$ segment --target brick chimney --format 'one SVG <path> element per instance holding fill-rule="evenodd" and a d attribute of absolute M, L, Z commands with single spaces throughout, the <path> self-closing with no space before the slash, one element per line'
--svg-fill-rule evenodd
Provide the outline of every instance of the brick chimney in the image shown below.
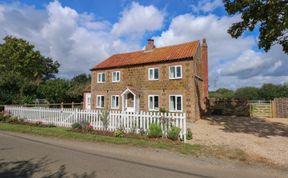
<path fill-rule="evenodd" d="M 148 39 L 148 42 L 146 46 L 145 47 L 145 51 L 149 51 L 154 49 L 155 47 L 154 43 L 154 39 Z"/>
<path fill-rule="evenodd" d="M 202 41 L 201 52 L 202 65 L 202 69 L 203 75 L 202 73 L 203 83 L 203 96 L 205 100 L 206 96 L 208 99 L 208 48 L 205 37 Z"/>

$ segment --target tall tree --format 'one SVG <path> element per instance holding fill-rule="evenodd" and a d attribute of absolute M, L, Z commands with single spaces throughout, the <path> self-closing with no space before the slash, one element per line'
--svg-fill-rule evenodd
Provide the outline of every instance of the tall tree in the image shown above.
<path fill-rule="evenodd" d="M 232 37 L 237 38 L 241 36 L 243 32 L 247 30 L 252 31 L 259 26 L 259 42 L 258 44 L 259 48 L 263 48 L 266 52 L 270 49 L 272 45 L 277 44 L 282 45 L 284 53 L 288 53 L 288 0 L 223 0 L 225 8 L 229 15 L 241 14 L 242 21 L 235 23 L 229 28 L 228 32 Z"/>
<path fill-rule="evenodd" d="M 209 92 L 209 97 L 212 98 L 228 99 L 229 99 L 233 98 L 234 94 L 234 92 L 235 91 L 224 88 L 220 88 L 215 91 Z"/>
<path fill-rule="evenodd" d="M 5 104 L 13 103 L 32 102 L 36 95 L 37 86 L 41 83 L 49 79 L 54 78 L 56 73 L 58 72 L 59 64 L 57 61 L 53 61 L 51 58 L 45 57 L 38 51 L 37 51 L 33 45 L 26 41 L 22 39 L 17 38 L 10 36 L 6 36 L 4 39 L 4 43 L 0 45 L 0 103 Z"/>
<path fill-rule="evenodd" d="M 257 100 L 259 99 L 259 95 L 258 93 L 259 89 L 255 87 L 242 87 L 244 88 L 240 88 L 235 91 L 235 93 L 234 97 L 238 99 L 245 100 Z"/>

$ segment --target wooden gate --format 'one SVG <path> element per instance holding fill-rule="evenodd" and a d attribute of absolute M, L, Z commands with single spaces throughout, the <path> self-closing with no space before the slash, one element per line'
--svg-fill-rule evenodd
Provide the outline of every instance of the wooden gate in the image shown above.
<path fill-rule="evenodd" d="M 271 118 L 273 117 L 272 104 L 270 103 L 251 103 L 250 106 L 250 117 L 254 117 L 267 118 Z"/>

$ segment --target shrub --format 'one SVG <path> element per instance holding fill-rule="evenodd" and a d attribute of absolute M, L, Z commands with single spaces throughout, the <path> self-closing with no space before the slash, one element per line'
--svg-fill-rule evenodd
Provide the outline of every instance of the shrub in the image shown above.
<path fill-rule="evenodd" d="M 153 138 L 158 138 L 162 136 L 162 130 L 159 124 L 153 123 L 149 125 L 148 136 L 148 137 Z"/>
<path fill-rule="evenodd" d="M 39 127 L 43 126 L 43 122 L 41 121 L 36 121 L 35 124 L 35 126 L 39 126 Z"/>
<path fill-rule="evenodd" d="M 140 131 L 139 131 L 141 136 L 146 136 L 147 134 L 147 132 L 142 128 L 141 127 Z"/>
<path fill-rule="evenodd" d="M 89 127 L 90 123 L 88 121 L 84 120 L 82 120 L 81 122 L 80 120 L 81 129 L 87 129 Z"/>
<path fill-rule="evenodd" d="M 191 140 L 193 137 L 193 136 L 192 132 L 190 128 L 188 128 L 187 131 L 186 138 L 187 140 Z"/>
<path fill-rule="evenodd" d="M 74 123 L 72 125 L 73 130 L 74 129 L 82 129 L 82 125 L 78 122 Z"/>
<path fill-rule="evenodd" d="M 102 122 L 105 129 L 106 130 L 107 130 L 109 123 L 109 110 L 105 110 L 101 112 L 100 119 Z"/>
<path fill-rule="evenodd" d="M 15 124 L 19 123 L 19 121 L 17 117 L 13 117 L 9 116 L 6 121 L 6 122 L 11 123 L 17 123 Z"/>
<path fill-rule="evenodd" d="M 122 130 L 118 130 L 114 132 L 114 136 L 117 137 L 124 137 L 125 136 L 125 132 Z"/>
<path fill-rule="evenodd" d="M 168 132 L 167 135 L 168 138 L 175 141 L 178 140 L 181 129 L 177 127 L 173 126 L 172 126 Z"/>
<path fill-rule="evenodd" d="M 49 123 L 48 126 L 50 128 L 55 127 L 57 126 L 52 123 Z"/>
<path fill-rule="evenodd" d="M 8 122 L 8 121 L 10 118 L 10 116 L 3 114 L 5 113 L 0 113 L 0 122 Z"/>

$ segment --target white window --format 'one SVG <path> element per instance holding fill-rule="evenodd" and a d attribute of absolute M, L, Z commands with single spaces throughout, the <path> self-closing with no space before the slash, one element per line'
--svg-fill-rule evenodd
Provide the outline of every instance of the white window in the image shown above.
<path fill-rule="evenodd" d="M 148 105 L 149 111 L 159 111 L 159 96 L 155 95 L 149 95 L 148 98 Z"/>
<path fill-rule="evenodd" d="M 175 66 L 170 66 L 169 71 L 169 78 L 172 79 L 181 79 L 182 77 L 182 67 L 181 65 L 177 65 Z"/>
<path fill-rule="evenodd" d="M 147 75 L 149 76 L 148 79 L 151 80 L 158 80 L 159 78 L 159 68 L 149 68 L 148 71 L 149 74 Z"/>
<path fill-rule="evenodd" d="M 104 83 L 105 81 L 105 73 L 98 73 L 97 76 L 97 83 Z"/>
<path fill-rule="evenodd" d="M 120 71 L 113 71 L 112 74 L 112 82 L 120 82 Z"/>
<path fill-rule="evenodd" d="M 170 95 L 169 98 L 169 107 L 171 112 L 182 112 L 183 108 L 182 95 Z"/>
<path fill-rule="evenodd" d="M 111 97 L 111 108 L 114 109 L 119 109 L 119 96 L 118 95 L 114 95 L 112 96 Z"/>
<path fill-rule="evenodd" d="M 102 95 L 97 95 L 96 98 L 96 108 L 104 108 L 104 96 Z"/>

